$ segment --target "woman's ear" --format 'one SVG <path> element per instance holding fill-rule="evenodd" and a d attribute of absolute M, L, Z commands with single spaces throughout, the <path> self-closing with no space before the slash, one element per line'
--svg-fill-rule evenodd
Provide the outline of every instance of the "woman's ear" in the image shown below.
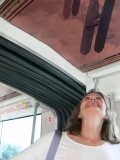
<path fill-rule="evenodd" d="M 108 120 L 108 116 L 107 113 L 104 117 L 104 120 Z"/>
<path fill-rule="evenodd" d="M 80 114 L 79 113 L 78 117 L 80 120 L 82 118 Z"/>

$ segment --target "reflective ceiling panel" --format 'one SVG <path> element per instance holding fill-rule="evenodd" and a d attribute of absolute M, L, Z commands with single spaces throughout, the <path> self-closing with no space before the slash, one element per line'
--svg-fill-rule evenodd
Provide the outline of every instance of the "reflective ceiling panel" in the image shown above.
<path fill-rule="evenodd" d="M 0 97 L 3 97 L 14 92 L 15 92 L 15 91 L 11 89 L 7 86 L 2 83 L 0 83 Z"/>

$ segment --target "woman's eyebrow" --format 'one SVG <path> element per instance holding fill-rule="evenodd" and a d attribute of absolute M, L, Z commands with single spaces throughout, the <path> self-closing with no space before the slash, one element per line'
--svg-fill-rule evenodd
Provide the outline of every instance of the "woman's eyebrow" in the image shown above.
<path fill-rule="evenodd" d="M 95 96 L 99 96 L 99 97 L 103 98 L 101 95 L 97 94 L 95 94 Z M 83 98 L 87 97 L 90 97 L 92 95 L 90 94 L 87 95 Z"/>

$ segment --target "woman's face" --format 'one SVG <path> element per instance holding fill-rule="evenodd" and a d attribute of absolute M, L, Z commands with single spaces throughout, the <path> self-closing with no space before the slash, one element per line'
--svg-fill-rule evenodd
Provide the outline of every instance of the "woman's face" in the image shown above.
<path fill-rule="evenodd" d="M 82 101 L 80 108 L 80 117 L 83 118 L 86 116 L 90 115 L 94 116 L 92 115 L 96 115 L 100 117 L 100 118 L 104 118 L 106 114 L 106 106 L 104 100 L 99 94 L 95 93 L 91 93 L 87 95 L 86 95 Z"/>

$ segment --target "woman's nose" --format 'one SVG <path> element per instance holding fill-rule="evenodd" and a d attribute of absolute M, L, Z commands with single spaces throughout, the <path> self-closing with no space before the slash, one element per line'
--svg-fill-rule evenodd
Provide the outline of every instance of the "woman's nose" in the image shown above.
<path fill-rule="evenodd" d="M 96 98 L 95 97 L 91 97 L 91 100 L 96 100 Z"/>

